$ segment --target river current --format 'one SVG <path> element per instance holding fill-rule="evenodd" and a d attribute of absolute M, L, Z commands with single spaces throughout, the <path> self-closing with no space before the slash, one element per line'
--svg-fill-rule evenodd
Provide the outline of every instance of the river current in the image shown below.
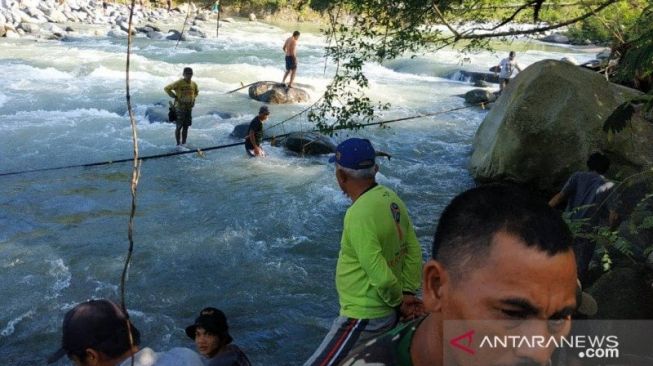
<path fill-rule="evenodd" d="M 142 344 L 160 350 L 178 346 L 195 347 L 183 330 L 205 306 L 216 306 L 227 314 L 232 336 L 256 365 L 301 365 L 318 345 L 338 311 L 334 275 L 343 216 L 350 202 L 339 190 L 328 157 L 300 157 L 264 143 L 268 156 L 263 159 L 248 159 L 242 146 L 207 152 L 202 156 L 190 154 L 143 162 L 138 190 L 134 255 L 127 284 L 127 304 L 133 320 L 143 335 Z M 59 346 L 63 314 L 78 302 L 93 298 L 119 299 L 120 275 L 126 254 L 131 168 L 129 162 L 95 167 L 75 168 L 0 177 L 0 365 L 38 365 Z M 125 99 L 125 39 L 92 36 L 93 29 L 83 29 L 67 42 L 0 39 L 0 173 L 123 159 L 132 156 L 131 132 Z M 218 40 L 207 23 L 208 39 L 194 38 L 175 47 L 175 42 L 135 38 L 130 83 L 137 121 L 141 156 L 174 151 L 173 124 L 149 122 L 145 109 L 167 100 L 162 87 L 181 77 L 182 67 L 193 66 L 200 91 L 188 142 L 198 148 L 238 142 L 228 136 L 235 125 L 251 121 L 261 103 L 248 98 L 246 89 L 229 95 L 225 92 L 258 80 L 281 80 L 284 65 L 281 46 L 293 29 L 237 20 L 222 27 Z M 408 206 L 426 259 L 439 212 L 453 196 L 475 184 L 467 170 L 473 136 L 487 111 L 475 108 L 353 132 L 343 132 L 333 138 L 338 142 L 352 136 L 369 138 L 377 149 L 392 154 L 392 160 L 380 159 L 379 182 L 396 190 Z M 497 52 L 461 56 L 453 50 L 366 66 L 372 99 L 393 104 L 378 119 L 388 119 L 437 112 L 465 105 L 459 96 L 472 88 L 471 84 L 444 77 L 457 68 L 483 71 L 495 64 L 513 46 L 501 46 Z M 298 43 L 299 67 L 296 82 L 313 86 L 310 103 L 298 105 L 271 105 L 270 126 L 310 106 L 320 96 L 335 68 L 323 59 L 324 40 L 319 33 L 303 32 Z M 572 57 L 582 62 L 593 58 L 594 53 L 522 41 L 515 44 L 522 67 L 542 59 Z M 277 127 L 275 133 L 312 129 L 304 116 Z"/>

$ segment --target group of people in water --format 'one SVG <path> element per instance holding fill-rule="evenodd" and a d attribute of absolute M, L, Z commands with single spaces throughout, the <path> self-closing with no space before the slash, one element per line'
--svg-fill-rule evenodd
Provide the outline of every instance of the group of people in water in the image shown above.
<path fill-rule="evenodd" d="M 568 199 L 572 208 L 604 195 L 605 181 L 595 175 L 606 170 L 604 157 L 591 156 L 588 162 L 590 170 L 600 165 L 595 173 L 574 175 L 559 194 L 548 202 L 514 185 L 490 184 L 470 189 L 456 196 L 446 207 L 440 216 L 431 246 L 429 259 L 425 262 L 406 205 L 393 190 L 377 183 L 375 178 L 379 168 L 376 162 L 377 154 L 369 139 L 351 138 L 340 143 L 330 160 L 335 166 L 335 177 L 340 189 L 353 201 L 344 217 L 340 248 L 334 278 L 341 310 L 324 339 L 303 365 L 411 365 L 420 366 L 463 365 L 467 354 L 446 348 L 453 335 L 447 325 L 456 320 L 463 320 L 470 324 L 478 320 L 497 320 L 493 322 L 474 323 L 476 333 L 489 334 L 504 332 L 505 322 L 510 322 L 520 334 L 539 334 L 543 328 L 560 336 L 569 332 L 572 317 L 583 298 L 578 281 L 577 262 L 586 255 L 576 256 L 573 237 L 560 212 L 552 207 Z M 111 301 L 102 299 L 83 302 L 65 314 L 61 347 L 48 361 L 53 362 L 66 355 L 77 365 L 165 366 L 172 365 L 248 366 L 250 361 L 243 351 L 233 343 L 225 314 L 217 308 L 209 307 L 202 310 L 195 322 L 186 328 L 186 335 L 195 341 L 199 355 L 187 348 L 174 348 L 163 353 L 140 347 L 140 334 L 123 309 Z M 521 365 L 549 365 L 555 357 L 551 347 L 521 347 L 500 352 L 475 348 L 476 356 L 484 364 Z"/>
<path fill-rule="evenodd" d="M 192 111 L 199 93 L 199 89 L 197 83 L 192 81 L 193 71 L 191 67 L 185 67 L 183 70 L 182 78 L 164 87 L 164 91 L 174 100 L 170 102 L 170 109 L 169 120 L 176 123 L 175 134 L 176 146 L 181 147 L 186 145 L 189 127 L 192 125 Z M 261 147 L 262 135 L 262 123 L 266 120 L 270 113 L 268 107 L 264 106 L 260 108 L 258 115 L 251 122 L 245 140 L 247 154 L 251 156 L 265 156 L 264 152 Z M 286 40 L 282 48 L 285 54 L 285 64 L 286 70 L 283 77 L 282 82 L 287 90 L 291 88 L 295 78 L 297 67 L 297 61 L 296 46 L 301 32 L 295 30 L 290 37 Z M 290 76 L 288 84 L 285 84 L 286 78 Z"/>

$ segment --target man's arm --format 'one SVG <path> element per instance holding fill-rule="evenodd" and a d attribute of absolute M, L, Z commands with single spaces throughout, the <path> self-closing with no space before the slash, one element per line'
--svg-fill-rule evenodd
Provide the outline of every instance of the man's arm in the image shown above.
<path fill-rule="evenodd" d="M 256 142 L 255 133 L 254 131 L 250 129 L 247 137 L 249 141 L 253 146 L 255 151 L 258 149 L 259 149 L 259 147 Z"/>
<path fill-rule="evenodd" d="M 566 195 L 565 193 L 561 191 L 552 197 L 548 203 L 549 206 L 554 208 L 557 207 L 567 199 Z"/>
<path fill-rule="evenodd" d="M 402 320 L 410 320 L 424 315 L 423 301 L 415 296 L 417 290 L 421 287 L 422 265 L 422 254 L 421 247 L 415 233 L 410 217 L 406 214 L 408 218 L 408 226 L 406 242 L 406 256 L 403 264 L 401 281 L 403 297 L 400 309 Z"/>
<path fill-rule="evenodd" d="M 164 91 L 172 98 L 177 98 L 176 94 L 173 91 L 176 85 L 176 82 L 174 82 L 164 87 Z"/>
<path fill-rule="evenodd" d="M 421 287 L 422 265 L 422 254 L 421 247 L 417 238 L 410 218 L 408 218 L 408 225 L 406 241 L 406 256 L 403 263 L 401 278 L 402 286 L 402 291 L 406 292 L 415 293 Z"/>

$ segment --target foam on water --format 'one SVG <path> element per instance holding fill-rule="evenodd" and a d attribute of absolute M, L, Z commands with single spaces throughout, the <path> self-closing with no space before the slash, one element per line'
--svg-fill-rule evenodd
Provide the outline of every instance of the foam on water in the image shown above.
<path fill-rule="evenodd" d="M 6 326 L 0 331 L 0 336 L 4 337 L 8 337 L 12 335 L 15 331 L 15 329 L 16 325 L 20 323 L 23 319 L 31 317 L 34 313 L 34 312 L 35 311 L 31 310 L 15 318 L 10 320 Z"/>

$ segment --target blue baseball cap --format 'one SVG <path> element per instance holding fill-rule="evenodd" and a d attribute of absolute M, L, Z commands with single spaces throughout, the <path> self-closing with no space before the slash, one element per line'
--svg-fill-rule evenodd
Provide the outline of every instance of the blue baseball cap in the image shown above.
<path fill-rule="evenodd" d="M 374 166 L 376 153 L 370 141 L 366 139 L 354 138 L 350 138 L 340 143 L 336 149 L 336 154 L 329 159 L 330 164 L 331 163 L 335 162 L 342 167 L 357 170 L 370 168 Z"/>

